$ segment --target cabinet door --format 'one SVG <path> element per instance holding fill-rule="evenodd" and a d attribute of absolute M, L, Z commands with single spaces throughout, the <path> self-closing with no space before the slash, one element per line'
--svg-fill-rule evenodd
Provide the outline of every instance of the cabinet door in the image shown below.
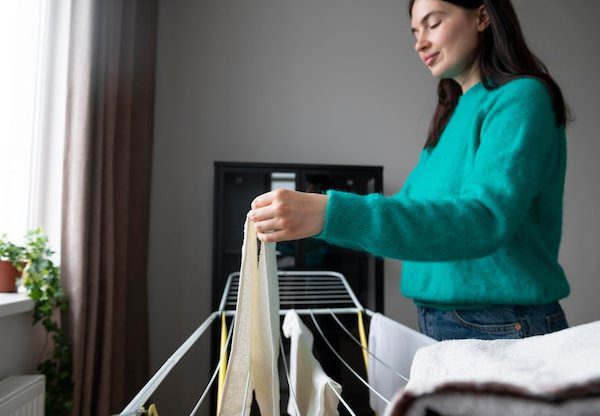
<path fill-rule="evenodd" d="M 234 166 L 217 166 L 215 174 L 215 204 L 214 251 L 213 255 L 214 263 L 214 273 L 213 306 L 217 306 L 227 278 L 229 274 L 240 270 L 241 258 L 241 248 L 243 241 L 243 227 L 246 215 L 251 208 L 251 202 L 256 196 L 274 189 L 284 188 L 297 189 L 297 172 L 293 170 L 278 169 L 274 167 L 257 167 L 240 165 Z M 277 262 L 279 270 L 296 270 L 297 241 L 277 244 Z"/>
<path fill-rule="evenodd" d="M 282 165 L 231 163 L 221 163 L 217 162 L 215 174 L 215 214 L 213 266 L 213 306 L 217 308 L 228 274 L 239 271 L 241 260 L 241 248 L 243 236 L 243 224 L 252 200 L 259 194 L 278 188 L 296 189 L 301 191 L 323 193 L 330 189 L 364 194 L 381 191 L 381 167 L 344 167 L 313 165 Z M 316 270 L 336 271 L 344 274 L 361 303 L 372 310 L 383 311 L 383 268 L 382 261 L 366 253 L 342 248 L 330 245 L 320 240 L 311 238 L 302 240 L 278 243 L 276 247 L 278 270 Z"/>
<path fill-rule="evenodd" d="M 378 294 L 382 289 L 382 261 L 369 254 L 332 245 L 317 239 L 311 238 L 300 241 L 297 268 L 303 270 L 318 270 L 337 271 L 344 275 L 361 304 L 375 311 L 383 306 L 378 304 Z M 381 191 L 381 169 L 372 169 L 323 167 L 322 169 L 317 168 L 303 169 L 300 174 L 299 191 L 323 193 L 330 189 L 361 194 L 366 194 Z M 313 351 L 327 374 L 341 383 L 350 404 L 357 414 L 366 415 L 373 415 L 369 407 L 369 393 L 337 360 L 332 359 L 332 353 L 326 343 L 316 335 Z M 316 318 L 335 350 L 362 376 L 367 377 L 362 356 L 356 345 L 329 316 L 320 316 Z M 356 315 L 338 315 L 339 321 L 357 338 L 359 337 L 357 319 Z M 316 330 L 309 320 L 309 328 L 316 334 Z"/>
<path fill-rule="evenodd" d="M 378 260 L 366 253 L 334 246 L 320 240 L 311 238 L 299 242 L 297 265 L 297 270 L 326 270 L 340 272 L 345 276 L 362 305 L 374 310 L 382 308 L 377 297 L 377 292 L 382 289 L 379 285 L 381 280 L 377 275 Z M 366 194 L 380 191 L 380 170 L 355 169 L 315 168 L 311 169 L 302 169 L 300 176 L 299 187 L 300 191 L 323 193 L 330 189 L 361 194 Z"/>

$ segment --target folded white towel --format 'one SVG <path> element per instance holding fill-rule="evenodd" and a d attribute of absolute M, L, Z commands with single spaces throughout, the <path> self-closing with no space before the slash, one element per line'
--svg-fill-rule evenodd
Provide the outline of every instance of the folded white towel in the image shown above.
<path fill-rule="evenodd" d="M 600 414 L 600 321 L 545 335 L 515 340 L 461 340 L 445 341 L 420 349 L 414 357 L 409 382 L 403 392 L 399 393 L 386 410 L 386 415 L 419 415 L 427 409 L 442 414 L 464 415 L 481 414 L 481 409 L 485 409 L 485 415 L 501 415 L 512 414 L 527 415 L 566 414 L 575 415 Z"/>

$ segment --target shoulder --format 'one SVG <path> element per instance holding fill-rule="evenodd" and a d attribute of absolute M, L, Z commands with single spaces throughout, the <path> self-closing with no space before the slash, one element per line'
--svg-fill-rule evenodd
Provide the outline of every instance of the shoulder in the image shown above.
<path fill-rule="evenodd" d="M 493 89 L 488 90 L 487 103 L 487 110 L 492 113 L 499 111 L 519 114 L 523 115 L 531 113 L 551 117 L 553 118 L 554 113 L 551 94 L 545 83 L 540 78 L 522 76 L 518 78 L 513 79 Z"/>
<path fill-rule="evenodd" d="M 506 99 L 527 102 L 536 101 L 550 101 L 551 99 L 550 92 L 546 84 L 541 79 L 529 76 L 525 76 L 513 79 L 489 91 L 491 99 Z"/>

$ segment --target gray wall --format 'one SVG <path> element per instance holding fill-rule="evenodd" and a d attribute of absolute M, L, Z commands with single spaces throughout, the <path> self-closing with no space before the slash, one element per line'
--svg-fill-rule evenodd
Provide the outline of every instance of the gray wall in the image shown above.
<path fill-rule="evenodd" d="M 384 165 L 385 193 L 397 192 L 417 160 L 434 103 L 436 83 L 414 53 L 405 0 L 306 0 L 298 1 L 264 0 L 164 0 L 160 5 L 156 97 L 155 139 L 151 214 L 150 277 L 151 368 L 156 369 L 210 312 L 213 160 Z M 596 298 L 599 292 L 600 226 L 594 215 L 600 206 L 598 187 L 600 169 L 594 158 L 600 154 L 598 104 L 600 86 L 595 80 L 600 70 L 597 45 L 600 29 L 594 20 L 600 15 L 600 3 L 594 0 L 567 2 L 560 0 L 518 0 L 515 4 L 531 47 L 540 56 L 560 84 L 577 119 L 569 128 L 569 160 L 566 189 L 564 235 L 560 259 L 572 283 L 572 295 L 564 303 L 571 325 L 600 319 Z M 170 415 L 187 414 L 206 383 L 210 363 L 207 336 L 161 388 L 156 398 L 160 411 Z M 400 262 L 386 261 L 386 314 L 410 326 L 416 326 L 416 315 L 412 303 L 398 294 Z"/>

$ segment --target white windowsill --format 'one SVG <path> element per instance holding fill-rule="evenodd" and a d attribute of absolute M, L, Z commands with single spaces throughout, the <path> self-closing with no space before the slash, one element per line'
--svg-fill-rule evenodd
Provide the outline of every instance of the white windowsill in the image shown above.
<path fill-rule="evenodd" d="M 23 294 L 17 293 L 0 293 L 0 318 L 21 313 L 32 311 L 34 306 L 34 302 L 27 296 Z"/>

